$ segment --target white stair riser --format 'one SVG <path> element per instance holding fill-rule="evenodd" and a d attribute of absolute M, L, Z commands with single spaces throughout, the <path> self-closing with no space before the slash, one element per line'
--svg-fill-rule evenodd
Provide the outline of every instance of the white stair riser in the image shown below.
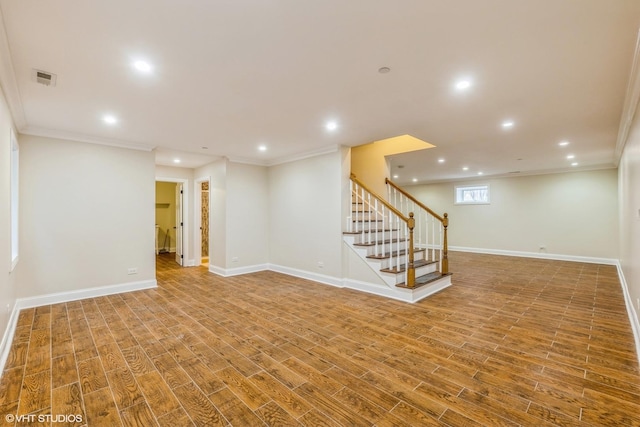
<path fill-rule="evenodd" d="M 391 231 L 385 230 L 384 232 L 380 231 L 376 232 L 376 231 L 354 234 L 350 234 L 344 235 L 346 242 L 352 244 L 373 241 L 383 240 L 396 239 L 399 234 L 397 230 L 395 231 Z"/>

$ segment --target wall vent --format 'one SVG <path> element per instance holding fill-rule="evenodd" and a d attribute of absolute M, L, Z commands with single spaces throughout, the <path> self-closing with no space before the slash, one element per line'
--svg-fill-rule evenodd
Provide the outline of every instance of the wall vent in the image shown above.
<path fill-rule="evenodd" d="M 55 74 L 45 71 L 34 69 L 32 69 L 32 80 L 37 83 L 52 87 L 56 86 L 57 77 Z"/>

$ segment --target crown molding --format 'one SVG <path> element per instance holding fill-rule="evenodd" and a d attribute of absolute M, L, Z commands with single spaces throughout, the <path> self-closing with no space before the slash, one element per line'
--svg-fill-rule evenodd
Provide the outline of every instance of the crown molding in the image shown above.
<path fill-rule="evenodd" d="M 327 147 L 322 147 L 322 148 L 280 157 L 269 160 L 261 160 L 250 158 L 231 156 L 232 157 L 227 157 L 230 162 L 237 163 L 269 167 L 301 160 L 335 152 L 339 149 L 340 145 L 332 145 Z"/>
<path fill-rule="evenodd" d="M 11 51 L 9 45 L 3 16 L 0 9 L 0 84 L 8 105 L 11 112 L 14 124 L 20 132 L 26 127 L 26 119 L 17 82 L 13 65 Z"/>
<path fill-rule="evenodd" d="M 636 41 L 631 70 L 627 87 L 623 109 L 616 143 L 615 154 L 615 164 L 618 165 L 628 138 L 629 134 L 640 100 L 640 30 L 639 32 Z"/>
<path fill-rule="evenodd" d="M 28 127 L 23 130 L 20 133 L 27 135 L 43 137 L 95 144 L 141 151 L 153 151 L 156 147 L 152 145 L 132 142 L 114 139 L 104 138 L 68 132 L 43 128 Z"/>

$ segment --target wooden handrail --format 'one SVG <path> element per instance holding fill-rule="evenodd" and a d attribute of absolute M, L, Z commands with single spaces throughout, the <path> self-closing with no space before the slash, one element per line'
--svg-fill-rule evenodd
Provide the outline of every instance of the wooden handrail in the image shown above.
<path fill-rule="evenodd" d="M 396 215 L 402 219 L 405 223 L 409 223 L 409 218 L 407 217 L 400 211 L 393 206 L 387 201 L 379 195 L 377 194 L 356 178 L 355 174 L 352 173 L 350 176 L 351 180 L 369 193 L 375 198 L 377 199 Z"/>
<path fill-rule="evenodd" d="M 385 183 L 392 186 L 395 189 L 418 206 L 440 221 L 443 227 L 443 238 L 442 257 L 441 272 L 445 274 L 448 273 L 449 268 L 448 263 L 448 226 L 449 224 L 448 213 L 444 213 L 442 217 L 416 199 L 410 194 L 387 178 L 385 178 Z"/>
<path fill-rule="evenodd" d="M 403 220 L 407 225 L 409 233 L 408 255 L 406 274 L 406 285 L 409 289 L 415 287 L 415 272 L 414 241 L 414 235 L 415 221 L 413 212 L 409 212 L 409 217 L 404 216 L 404 214 L 393 206 L 383 198 L 377 194 L 356 178 L 355 174 L 351 173 L 350 176 L 351 181 L 358 185 L 372 196 L 379 201 L 399 218 Z"/>
<path fill-rule="evenodd" d="M 387 178 L 385 178 L 385 183 L 390 185 L 410 200 L 429 213 L 437 219 L 444 225 L 445 219 L 426 206 L 416 199 L 410 194 L 397 185 Z M 445 212 L 444 216 L 447 217 L 447 215 Z"/>

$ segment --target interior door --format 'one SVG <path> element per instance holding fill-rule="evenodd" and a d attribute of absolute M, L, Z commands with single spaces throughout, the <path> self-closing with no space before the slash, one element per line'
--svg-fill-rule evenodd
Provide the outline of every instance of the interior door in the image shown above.
<path fill-rule="evenodd" d="M 176 183 L 176 224 L 175 228 L 176 232 L 176 261 L 179 265 L 183 266 L 183 262 L 184 258 L 183 253 L 183 189 L 183 183 Z"/>

